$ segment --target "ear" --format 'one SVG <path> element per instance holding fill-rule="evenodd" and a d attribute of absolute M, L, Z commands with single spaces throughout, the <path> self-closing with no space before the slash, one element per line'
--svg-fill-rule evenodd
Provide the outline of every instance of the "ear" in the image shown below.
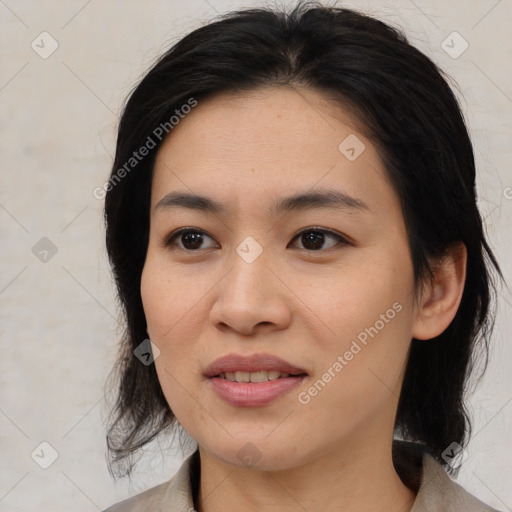
<path fill-rule="evenodd" d="M 450 247 L 446 255 L 442 257 L 440 261 L 435 264 L 433 271 L 434 275 L 430 283 L 425 285 L 417 307 L 416 317 L 414 322 L 412 336 L 417 339 L 424 340 L 431 339 L 441 334 L 450 324 L 456 314 L 462 298 L 466 275 L 467 253 L 466 247 L 461 241 Z"/>

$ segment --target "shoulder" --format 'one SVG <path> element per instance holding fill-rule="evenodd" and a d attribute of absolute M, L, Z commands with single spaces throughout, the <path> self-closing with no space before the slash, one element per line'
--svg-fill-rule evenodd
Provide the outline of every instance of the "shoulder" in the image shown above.
<path fill-rule="evenodd" d="M 196 478 L 195 469 L 197 466 L 197 458 L 198 452 L 196 451 L 184 460 L 177 473 L 168 481 L 147 490 L 123 501 L 113 505 L 103 512 L 186 512 L 194 510 L 193 501 L 193 495 L 191 481 Z"/>
<path fill-rule="evenodd" d="M 393 439 L 393 461 L 396 470 L 403 482 L 417 494 L 411 512 L 501 512 L 483 503 L 451 478 L 440 463 L 431 455 L 425 445 L 403 440 Z"/>
<path fill-rule="evenodd" d="M 103 512 L 148 512 L 159 511 L 162 501 L 167 489 L 173 480 L 172 478 L 171 480 L 147 490 L 123 501 L 113 505 Z"/>
<path fill-rule="evenodd" d="M 421 484 L 413 507 L 411 512 L 430 512 L 431 510 L 451 512 L 499 512 L 499 511 L 487 505 L 468 492 L 460 485 L 450 478 L 442 466 L 429 454 L 424 454 L 423 458 Z"/>

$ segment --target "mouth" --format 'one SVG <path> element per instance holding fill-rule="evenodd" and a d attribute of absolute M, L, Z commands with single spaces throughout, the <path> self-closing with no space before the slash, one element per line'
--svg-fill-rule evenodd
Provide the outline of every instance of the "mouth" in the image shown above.
<path fill-rule="evenodd" d="M 242 382 L 264 382 L 268 380 L 274 380 L 291 376 L 307 375 L 306 371 L 278 357 L 267 354 L 253 354 L 249 356 L 245 355 L 229 354 L 215 360 L 204 370 L 204 375 L 209 378 L 217 377 L 231 381 Z"/>
<path fill-rule="evenodd" d="M 223 372 L 215 376 L 221 379 L 227 380 L 231 382 L 246 383 L 258 383 L 291 377 L 301 377 L 306 375 L 306 373 L 293 374 L 281 372 L 278 370 L 262 370 L 251 372 L 243 371 L 227 372 Z"/>
<path fill-rule="evenodd" d="M 212 389 L 219 397 L 232 406 L 241 407 L 252 407 L 266 405 L 285 394 L 298 385 L 309 375 L 306 371 L 287 362 L 277 357 L 266 354 L 256 354 L 249 356 L 243 356 L 235 354 L 230 354 L 216 360 L 205 370 L 204 375 L 209 379 Z"/>

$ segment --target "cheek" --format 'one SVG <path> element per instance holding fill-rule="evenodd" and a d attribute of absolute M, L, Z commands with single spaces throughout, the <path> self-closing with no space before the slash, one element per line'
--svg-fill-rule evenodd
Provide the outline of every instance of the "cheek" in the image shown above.
<path fill-rule="evenodd" d="M 186 318 L 186 312 L 181 295 L 175 284 L 163 274 L 149 266 L 144 269 L 141 279 L 141 295 L 149 338 L 160 348 L 161 356 L 155 361 L 156 369 L 164 361 L 175 361 L 175 355 L 170 352 L 177 351 L 179 355 L 181 321 Z M 167 379 L 166 375 L 158 375 L 163 377 Z M 165 366 L 170 367 L 167 362 Z M 187 340 L 182 340 L 184 344 Z"/>
<path fill-rule="evenodd" d="M 351 413 L 357 410 L 363 397 L 377 409 L 389 398 L 390 388 L 398 395 L 399 376 L 404 367 L 411 338 L 414 313 L 412 306 L 413 273 L 410 261 L 399 255 L 395 258 L 383 253 L 366 257 L 360 256 L 359 261 L 334 274 L 321 290 L 317 288 L 308 290 L 308 304 L 321 318 L 330 331 L 328 335 L 317 333 L 315 344 L 319 350 L 318 363 L 315 367 L 317 376 L 325 375 L 325 380 L 329 380 L 328 370 L 336 374 L 329 391 L 318 401 L 331 401 L 349 409 Z M 342 363 L 337 359 L 342 356 Z"/>
<path fill-rule="evenodd" d="M 180 273 L 168 268 L 158 257 L 152 256 L 150 249 L 141 277 L 140 292 L 145 316 L 148 328 L 148 332 L 153 340 L 161 340 L 170 335 L 175 326 L 197 302 L 196 294 L 189 292 L 195 289 L 186 278 L 180 277 Z"/>
<path fill-rule="evenodd" d="M 377 322 L 381 325 L 381 315 L 385 315 L 386 328 L 397 319 L 404 320 L 406 306 L 411 302 L 410 295 L 413 286 L 412 268 L 409 272 L 408 261 L 390 263 L 379 257 L 367 257 L 363 254 L 358 254 L 358 261 L 344 262 L 344 266 L 321 280 L 315 279 L 315 286 L 301 277 L 301 291 L 297 291 L 314 314 L 321 319 L 335 338 L 344 339 L 355 337 L 361 331 L 372 326 Z M 399 315 L 395 309 L 402 309 Z M 393 308 L 394 303 L 400 304 Z"/>
<path fill-rule="evenodd" d="M 197 319 L 207 318 L 207 303 L 205 296 L 210 286 L 206 283 L 194 281 L 194 277 L 183 272 L 167 268 L 164 262 L 158 262 L 158 258 L 149 255 L 142 273 L 140 289 L 144 312 L 147 325 L 147 331 L 151 340 L 157 345 L 161 352 L 161 356 L 155 362 L 157 367 L 164 365 L 171 373 L 190 374 L 192 369 L 185 370 L 188 361 L 192 362 L 193 354 L 201 354 L 201 349 L 196 342 L 201 338 L 200 333 L 203 323 Z M 163 373 L 162 377 L 167 378 Z"/>
<path fill-rule="evenodd" d="M 149 254 L 142 273 L 140 289 L 149 337 L 160 348 L 160 355 L 155 360 L 155 369 L 165 397 L 171 409 L 180 421 L 187 422 L 187 418 L 197 415 L 197 404 L 190 397 L 189 393 L 195 394 L 195 383 L 194 379 L 197 373 L 192 347 L 194 339 L 198 339 L 199 323 L 187 323 L 190 317 L 186 313 L 198 314 L 197 303 L 195 308 L 189 303 L 194 301 L 195 297 L 186 297 L 183 290 L 184 284 L 175 278 L 171 279 L 169 270 L 163 264 L 159 264 Z"/>
<path fill-rule="evenodd" d="M 168 290 L 166 286 L 162 285 L 162 279 L 158 277 L 160 273 L 151 262 L 149 255 L 142 272 L 140 290 L 143 307 L 147 325 L 147 330 L 151 339 L 157 339 L 157 335 L 163 316 L 165 309 L 165 304 L 168 299 Z"/>

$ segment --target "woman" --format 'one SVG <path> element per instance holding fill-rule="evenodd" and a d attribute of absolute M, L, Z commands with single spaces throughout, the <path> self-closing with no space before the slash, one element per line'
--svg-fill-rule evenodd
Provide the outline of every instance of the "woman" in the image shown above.
<path fill-rule="evenodd" d="M 170 481 L 111 507 L 107 511 L 164 510 L 212 512 L 219 510 L 493 511 L 449 478 L 463 462 L 471 425 L 462 398 L 471 363 L 490 332 L 491 270 L 500 270 L 486 241 L 476 203 L 474 158 L 471 143 L 455 97 L 437 67 L 393 28 L 357 12 L 308 3 L 288 13 L 262 9 L 234 12 L 184 37 L 155 64 L 132 93 L 120 121 L 115 161 L 106 190 L 107 249 L 127 322 L 118 365 L 119 393 L 107 439 L 114 469 L 126 474 L 134 467 L 130 457 L 158 434 L 179 424 L 199 446 Z"/>

